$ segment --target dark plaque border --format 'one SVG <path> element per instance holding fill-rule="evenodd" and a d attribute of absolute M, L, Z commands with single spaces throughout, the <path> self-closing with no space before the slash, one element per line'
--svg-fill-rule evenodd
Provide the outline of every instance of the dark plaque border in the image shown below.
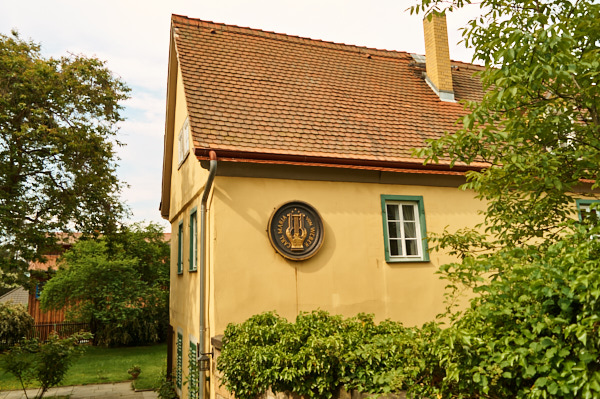
<path fill-rule="evenodd" d="M 300 261 L 308 259 L 316 254 L 322 246 L 324 238 L 324 230 L 322 220 L 320 215 L 316 209 L 308 203 L 301 201 L 290 201 L 281 205 L 274 210 L 269 220 L 267 230 L 271 244 L 279 254 L 288 259 L 295 261 Z"/>

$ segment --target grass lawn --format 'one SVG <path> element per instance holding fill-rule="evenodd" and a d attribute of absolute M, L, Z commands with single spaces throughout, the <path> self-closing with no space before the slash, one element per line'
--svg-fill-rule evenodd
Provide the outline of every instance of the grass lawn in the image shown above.
<path fill-rule="evenodd" d="M 141 373 L 134 383 L 136 389 L 153 389 L 166 362 L 166 344 L 159 344 L 150 346 L 114 348 L 88 347 L 83 355 L 75 360 L 60 386 L 93 384 L 128 381 L 132 378 L 126 371 L 133 365 L 140 365 Z M 0 370 L 0 390 L 22 389 L 17 380 L 10 374 Z"/>

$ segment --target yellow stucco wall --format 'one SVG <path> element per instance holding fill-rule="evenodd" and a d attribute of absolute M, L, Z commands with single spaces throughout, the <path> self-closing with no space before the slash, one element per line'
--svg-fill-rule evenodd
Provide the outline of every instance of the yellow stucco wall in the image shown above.
<path fill-rule="evenodd" d="M 353 316 L 360 312 L 374 313 L 379 321 L 388 318 L 401 321 L 408 325 L 418 325 L 431 320 L 443 310 L 443 293 L 445 284 L 434 273 L 441 264 L 451 261 L 451 256 L 432 252 L 430 262 L 402 263 L 385 263 L 384 242 L 380 195 L 415 195 L 423 197 L 428 232 L 442 232 L 446 225 L 454 229 L 473 225 L 481 218 L 477 213 L 483 204 L 473 198 L 473 193 L 455 188 L 389 184 L 289 180 L 258 178 L 218 177 L 215 182 L 212 210 L 215 236 L 211 237 L 214 287 L 211 335 L 222 333 L 229 322 L 241 322 L 254 314 L 269 310 L 274 310 L 292 321 L 299 311 L 326 310 L 334 314 Z M 314 206 L 320 213 L 324 223 L 325 237 L 323 247 L 313 258 L 299 262 L 287 260 L 275 252 L 268 239 L 267 224 L 273 209 L 290 200 L 302 200 Z"/>
<path fill-rule="evenodd" d="M 188 362 L 187 357 L 190 339 L 198 341 L 199 333 L 200 292 L 198 272 L 189 272 L 189 256 L 190 240 L 189 236 L 190 212 L 195 208 L 200 213 L 200 198 L 208 172 L 202 168 L 193 153 L 193 145 L 190 134 L 189 140 L 190 146 L 190 152 L 184 162 L 180 164 L 178 155 L 179 147 L 178 134 L 187 116 L 186 102 L 183 94 L 182 75 L 178 72 L 176 102 L 174 124 L 173 157 L 172 164 L 169 217 L 171 224 L 171 256 L 170 269 L 171 273 L 170 298 L 170 322 L 175 330 L 175 338 L 177 334 L 177 329 L 181 329 L 183 337 L 183 383 L 188 373 Z M 183 223 L 183 274 L 177 274 L 178 246 L 178 230 L 180 221 Z M 187 396 L 187 389 L 184 384 L 181 397 Z"/>

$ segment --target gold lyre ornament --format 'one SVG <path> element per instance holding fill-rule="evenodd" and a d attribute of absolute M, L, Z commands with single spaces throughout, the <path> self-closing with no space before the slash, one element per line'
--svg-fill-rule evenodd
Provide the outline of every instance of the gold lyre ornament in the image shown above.
<path fill-rule="evenodd" d="M 306 215 L 300 212 L 298 213 L 292 213 L 297 210 L 295 208 L 293 212 L 288 213 L 288 226 L 286 230 L 286 236 L 290 242 L 292 251 L 300 251 L 304 249 L 304 242 L 307 236 L 307 231 L 304 227 L 304 218 Z"/>

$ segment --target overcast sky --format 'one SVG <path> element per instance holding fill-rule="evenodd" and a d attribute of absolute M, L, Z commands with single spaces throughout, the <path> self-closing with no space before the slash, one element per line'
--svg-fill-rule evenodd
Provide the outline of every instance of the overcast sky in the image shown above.
<path fill-rule="evenodd" d="M 324 40 L 390 50 L 397 50 L 424 54 L 422 16 L 412 15 L 407 11 L 413 0 L 159 0 L 0 0 L 0 33 L 7 34 L 13 29 L 18 30 L 22 37 L 41 43 L 44 56 L 58 56 L 74 53 L 97 57 L 107 62 L 107 66 L 132 88 L 131 97 L 124 105 L 126 121 L 121 126 L 119 140 L 128 144 L 119 151 L 120 158 L 119 177 L 131 186 L 122 194 L 133 213 L 132 221 L 152 221 L 160 223 L 170 232 L 170 225 L 160 217 L 159 210 L 162 164 L 170 16 L 174 13 L 205 20 Z M 472 53 L 457 44 L 460 40 L 459 28 L 478 12 L 475 6 L 466 11 L 448 16 L 448 24 L 451 58 L 470 62 Z"/>

